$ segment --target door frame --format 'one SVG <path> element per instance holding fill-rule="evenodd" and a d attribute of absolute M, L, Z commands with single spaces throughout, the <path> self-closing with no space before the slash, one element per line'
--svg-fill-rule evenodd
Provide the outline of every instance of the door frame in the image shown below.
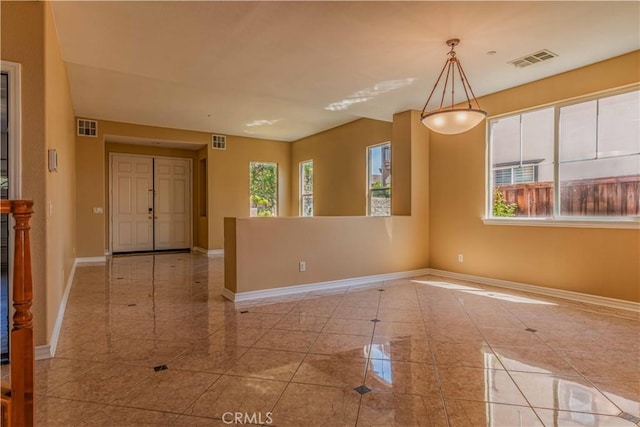
<path fill-rule="evenodd" d="M 8 89 L 9 93 L 8 106 L 9 117 L 8 126 L 10 132 L 8 141 L 10 153 L 9 162 L 9 178 L 10 182 L 9 195 L 9 199 L 20 199 L 22 191 L 21 180 L 21 143 L 22 139 L 21 118 L 21 64 L 3 60 L 1 62 L 1 72 L 8 74 Z"/>
<path fill-rule="evenodd" d="M 0 71 L 7 75 L 7 86 L 8 96 L 7 111 L 9 116 L 7 125 L 9 130 L 8 145 L 9 159 L 8 163 L 9 171 L 9 184 L 8 199 L 21 199 L 22 195 L 22 182 L 21 178 L 22 166 L 22 130 L 21 126 L 22 120 L 21 101 L 22 97 L 21 86 L 21 64 L 16 62 L 0 60 Z M 13 222 L 9 217 L 8 226 L 8 277 L 7 281 L 8 291 L 8 334 L 13 327 L 13 316 L 14 312 L 13 301 L 13 276 L 14 270 L 13 261 L 15 242 L 15 232 L 13 228 Z M 10 340 L 8 350 L 10 353 Z"/>
<path fill-rule="evenodd" d="M 109 236 L 109 252 L 107 255 L 113 255 L 113 158 L 116 156 L 123 156 L 149 158 L 154 159 L 154 158 L 173 159 L 188 160 L 189 168 L 189 197 L 188 201 L 189 211 L 189 248 L 192 248 L 194 231 L 193 224 L 194 209 L 193 208 L 193 159 L 185 157 L 166 156 L 158 155 L 135 154 L 116 152 L 109 152 L 109 173 L 108 190 L 109 210 L 108 214 Z M 154 215 L 155 213 L 155 193 L 154 195 Z M 155 223 L 154 225 L 154 241 L 155 239 Z M 155 175 L 153 179 L 155 187 Z"/>

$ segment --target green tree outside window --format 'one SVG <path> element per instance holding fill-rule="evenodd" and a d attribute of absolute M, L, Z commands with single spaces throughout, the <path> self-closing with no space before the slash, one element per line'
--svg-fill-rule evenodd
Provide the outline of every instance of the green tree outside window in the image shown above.
<path fill-rule="evenodd" d="M 273 163 L 269 163 L 251 162 L 250 167 L 250 198 L 251 216 L 260 216 L 264 217 L 277 216 L 277 164 Z"/>
<path fill-rule="evenodd" d="M 518 206 L 517 203 L 506 203 L 505 198 L 502 192 L 499 188 L 494 188 L 493 197 L 493 217 L 511 217 L 515 216 L 515 212 Z"/>

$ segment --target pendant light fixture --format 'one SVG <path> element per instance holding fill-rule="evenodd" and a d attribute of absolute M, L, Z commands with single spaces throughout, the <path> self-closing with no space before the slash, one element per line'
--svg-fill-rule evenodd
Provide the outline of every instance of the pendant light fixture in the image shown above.
<path fill-rule="evenodd" d="M 458 39 L 450 39 L 446 43 L 451 49 L 445 64 L 426 102 L 421 114 L 421 121 L 426 127 L 435 132 L 443 134 L 456 134 L 468 131 L 480 123 L 488 114 L 481 109 L 468 81 L 459 60 L 456 56 L 454 49 L 461 41 Z M 446 74 L 439 108 L 428 112 L 426 110 L 428 105 L 436 90 L 446 69 Z M 456 71 L 467 101 L 467 108 L 455 107 L 455 88 Z M 450 94 L 450 106 L 444 106 L 445 102 L 445 98 L 449 98 Z M 450 84 L 450 91 L 447 93 L 447 88 Z"/>

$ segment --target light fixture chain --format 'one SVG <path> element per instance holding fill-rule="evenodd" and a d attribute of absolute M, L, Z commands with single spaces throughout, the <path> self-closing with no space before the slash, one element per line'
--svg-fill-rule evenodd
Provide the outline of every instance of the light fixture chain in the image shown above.
<path fill-rule="evenodd" d="M 443 74 L 445 70 L 449 64 L 449 60 L 447 59 L 432 90 L 424 106 L 422 111 L 424 115 L 427 108 L 427 106 L 431 99 L 434 93 Z M 445 86 L 446 88 L 446 84 L 445 82 Z"/>
<path fill-rule="evenodd" d="M 471 98 L 470 100 L 468 93 L 467 96 L 466 94 L 469 105 L 470 108 L 472 108 L 471 104 L 471 100 L 472 98 L 475 103 L 477 108 L 480 109 L 480 107 L 476 97 L 469 83 L 465 73 L 461 65 L 459 63 L 460 73 L 463 79 L 463 85 L 465 81 L 468 87 L 469 91 L 471 94 Z M 465 92 L 466 93 L 466 89 Z"/>
<path fill-rule="evenodd" d="M 443 106 L 444 100 L 446 95 L 446 91 L 449 81 L 449 77 L 451 73 L 452 66 L 450 61 L 448 61 L 447 66 L 447 71 L 443 89 L 442 93 L 441 102 L 440 100 L 439 110 L 441 110 Z"/>
<path fill-rule="evenodd" d="M 462 84 L 468 104 L 468 106 L 471 110 L 472 106 L 471 101 L 469 97 L 469 93 L 468 92 L 467 87 L 469 87 L 469 91 L 471 89 L 465 74 L 459 61 L 458 60 L 457 65 L 458 69 L 462 83 Z"/>
<path fill-rule="evenodd" d="M 450 60 L 451 62 L 452 73 L 451 90 L 451 109 L 455 108 L 454 107 L 455 95 L 455 73 L 456 67 L 452 64 L 457 64 L 459 65 L 456 57 L 455 56 L 455 52 L 453 52 L 453 45 L 452 47 L 452 56 Z"/>

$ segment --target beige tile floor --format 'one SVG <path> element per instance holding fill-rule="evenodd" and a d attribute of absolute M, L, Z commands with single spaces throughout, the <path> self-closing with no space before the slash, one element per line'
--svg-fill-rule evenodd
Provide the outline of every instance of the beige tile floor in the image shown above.
<path fill-rule="evenodd" d="M 151 256 L 116 257 L 103 266 L 78 267 L 68 303 L 55 359 L 36 362 L 36 417 L 38 426 L 136 426 L 140 425 L 223 426 L 237 412 L 255 416 L 254 423 L 279 426 L 632 426 L 640 420 L 640 323 L 637 314 L 430 277 L 393 281 L 327 294 L 303 294 L 276 300 L 262 300 L 235 306 L 221 297 L 223 260 L 190 254 L 167 254 Z M 365 385 L 364 395 L 354 389 Z M 166 364 L 166 370 L 153 369 Z"/>

